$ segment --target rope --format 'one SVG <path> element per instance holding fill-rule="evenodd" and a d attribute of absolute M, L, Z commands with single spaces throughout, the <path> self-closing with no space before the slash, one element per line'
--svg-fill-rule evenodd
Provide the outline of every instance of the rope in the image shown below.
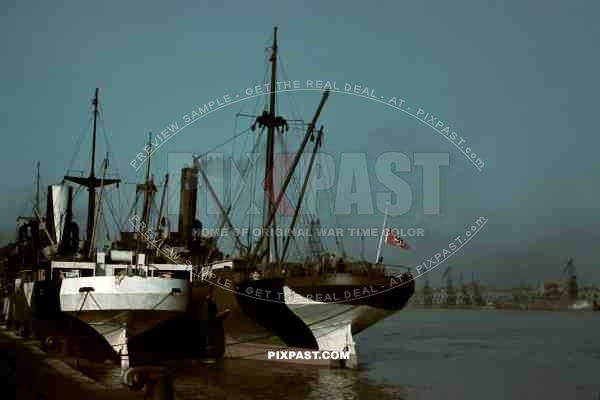
<path fill-rule="evenodd" d="M 234 135 L 222 143 L 215 146 L 209 150 L 196 156 L 194 156 L 194 159 L 200 159 L 214 151 L 222 147 L 241 136 L 251 131 L 251 128 L 248 128 L 243 131 L 239 133 Z"/>
<path fill-rule="evenodd" d="M 89 292 L 86 292 L 86 293 L 82 302 L 81 306 L 79 310 L 76 314 L 77 318 L 78 317 L 85 304 L 86 301 L 89 294 Z"/>
<path fill-rule="evenodd" d="M 99 102 L 98 107 L 98 111 L 99 119 L 101 123 L 101 128 L 107 150 L 107 154 L 114 154 L 113 153 L 110 143 L 108 139 L 107 131 L 105 127 L 103 108 Z M 115 172 L 118 177 L 119 174 L 118 165 L 115 165 Z M 108 159 L 108 155 L 107 156 Z"/>
<path fill-rule="evenodd" d="M 94 296 L 92 296 L 94 295 L 90 293 L 90 297 L 94 302 L 100 311 L 101 309 L 101 308 L 99 304 L 96 300 Z"/>
<path fill-rule="evenodd" d="M 257 162 L 260 157 L 257 158 L 247 164 L 241 174 L 242 182 L 247 175 L 248 175 L 248 171 L 252 171 Z M 239 189 L 234 199 L 226 208 L 231 208 L 232 210 L 240 198 L 242 193 L 245 193 L 244 189 L 244 185 L 240 185 Z M 254 154 L 259 145 L 262 132 L 258 135 L 253 148 L 250 154 Z M 218 226 L 219 224 L 219 228 L 218 232 L 222 228 L 225 222 L 224 216 L 221 216 Z M 253 204 L 251 201 L 246 211 L 247 215 L 248 211 Z M 254 194 L 251 195 L 254 196 Z"/>
<path fill-rule="evenodd" d="M 114 221 L 113 222 L 115 225 L 117 230 L 120 230 L 123 224 L 121 223 L 116 215 L 115 208 L 113 204 L 111 199 L 107 198 L 106 204 L 108 205 L 109 212 L 111 215 Z M 117 192 L 119 195 L 120 196 L 120 192 Z"/>
<path fill-rule="evenodd" d="M 72 169 L 73 165 L 79 154 L 81 150 L 81 147 L 84 136 L 85 137 L 84 133 L 91 127 L 93 115 L 89 115 L 88 117 L 88 121 L 87 128 L 84 129 L 80 132 L 79 139 L 76 145 L 76 150 L 73 156 L 68 165 L 68 167 L 64 175 L 68 175 L 68 172 Z"/>
<path fill-rule="evenodd" d="M 95 321 L 89 325 L 100 325 L 115 321 L 130 312 L 129 310 L 117 314 L 110 318 L 99 321 Z M 92 292 L 86 292 L 80 308 L 78 312 L 76 313 L 76 317 L 80 317 L 79 316 L 82 311 L 89 294 L 89 298 L 92 299 L 98 308 L 98 310 L 103 310 L 99 304 L 91 293 Z M 165 296 L 156 304 L 149 310 L 154 310 L 163 303 L 170 296 L 174 294 L 171 292 Z M 119 325 L 121 326 L 109 331 L 105 335 L 115 332 L 120 329 L 127 325 L 124 322 Z"/>
<path fill-rule="evenodd" d="M 174 294 L 171 291 L 170 293 L 166 295 L 163 299 L 154 306 L 151 310 L 154 310 L 168 298 Z"/>

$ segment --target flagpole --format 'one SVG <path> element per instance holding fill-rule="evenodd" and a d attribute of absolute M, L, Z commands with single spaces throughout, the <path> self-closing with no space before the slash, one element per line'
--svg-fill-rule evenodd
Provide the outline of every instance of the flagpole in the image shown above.
<path fill-rule="evenodd" d="M 385 233 L 386 229 L 388 214 L 389 203 L 386 203 L 385 213 L 383 222 L 382 229 L 378 244 L 375 263 L 376 264 L 378 263 L 381 255 L 382 246 Z"/>

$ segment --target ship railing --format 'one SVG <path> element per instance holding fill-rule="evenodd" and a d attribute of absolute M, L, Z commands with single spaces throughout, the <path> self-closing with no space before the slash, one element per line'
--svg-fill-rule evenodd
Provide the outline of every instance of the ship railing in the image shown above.
<path fill-rule="evenodd" d="M 395 276 L 401 273 L 407 273 L 412 275 L 412 271 L 410 267 L 408 267 L 401 265 L 386 264 L 382 264 L 383 271 L 385 272 L 386 276 L 391 275 Z"/>
<path fill-rule="evenodd" d="M 170 264 L 147 264 L 149 265 L 139 266 L 143 272 L 144 270 L 147 276 L 155 277 L 155 273 L 162 274 L 166 276 L 171 276 L 175 273 L 185 272 L 189 274 L 188 278 L 191 283 L 194 279 L 194 269 L 196 268 L 190 265 Z M 160 278 L 162 275 L 159 275 Z"/>
<path fill-rule="evenodd" d="M 241 279 L 257 279 L 283 278 L 293 276 L 312 276 L 336 274 L 337 270 L 337 265 L 322 265 L 318 263 L 288 263 L 284 265 L 276 264 L 271 264 L 261 267 L 235 268 L 229 269 L 219 268 L 215 268 L 211 265 L 202 265 L 194 266 L 191 272 L 194 281 L 198 280 L 200 281 L 210 279 L 213 272 L 221 271 L 226 272 L 236 272 Z M 402 265 L 384 264 L 373 264 L 366 262 L 364 263 L 346 265 L 345 272 L 355 275 L 364 275 L 368 276 L 379 275 L 387 277 L 396 276 L 405 273 L 412 276 L 411 268 Z"/>

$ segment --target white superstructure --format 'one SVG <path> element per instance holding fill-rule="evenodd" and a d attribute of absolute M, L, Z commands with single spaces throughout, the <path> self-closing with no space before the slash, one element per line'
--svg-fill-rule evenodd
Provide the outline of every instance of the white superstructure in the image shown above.
<path fill-rule="evenodd" d="M 51 275 L 61 274 L 62 280 L 60 291 L 60 301 L 61 311 L 73 315 L 90 325 L 105 338 L 122 357 L 122 367 L 128 367 L 127 338 L 140 335 L 167 320 L 183 314 L 187 310 L 191 296 L 190 282 L 191 274 L 191 267 L 175 265 L 147 265 L 143 253 L 137 256 L 137 266 L 126 263 L 134 258 L 120 250 L 115 256 L 117 264 L 105 263 L 106 258 L 104 253 L 98 253 L 97 262 L 51 261 Z M 190 278 L 183 279 L 171 277 L 173 272 L 185 272 Z"/>

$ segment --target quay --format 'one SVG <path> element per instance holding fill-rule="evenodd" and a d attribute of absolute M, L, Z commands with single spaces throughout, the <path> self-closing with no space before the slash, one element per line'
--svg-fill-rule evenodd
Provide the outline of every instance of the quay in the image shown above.
<path fill-rule="evenodd" d="M 0 325 L 0 382 L 2 383 L 3 399 L 32 400 L 64 400 L 77 399 L 112 400 L 140 400 L 144 399 L 163 400 L 173 400 L 173 378 L 167 375 L 163 369 L 152 367 L 146 367 L 130 369 L 124 372 L 124 382 L 123 389 L 109 388 L 91 379 L 74 368 L 77 362 L 50 357 L 42 348 L 40 341 L 23 338 Z"/>

